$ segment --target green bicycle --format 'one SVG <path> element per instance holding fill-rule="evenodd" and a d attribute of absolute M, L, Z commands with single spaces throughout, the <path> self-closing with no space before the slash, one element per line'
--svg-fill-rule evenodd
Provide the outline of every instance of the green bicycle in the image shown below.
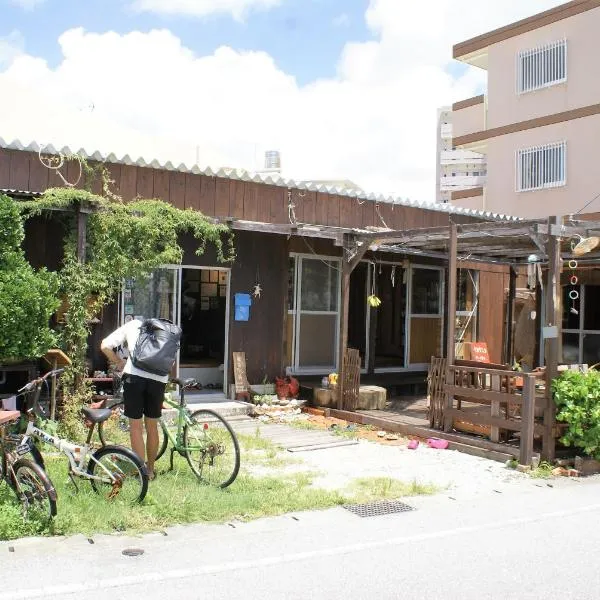
<path fill-rule="evenodd" d="M 238 440 L 230 424 L 218 413 L 209 409 L 199 409 L 191 412 L 185 403 L 185 390 L 197 386 L 197 381 L 193 379 L 172 379 L 171 382 L 179 386 L 179 401 L 172 400 L 169 394 L 165 395 L 164 404 L 178 411 L 175 420 L 176 429 L 170 428 L 163 417 L 159 420 L 159 449 L 155 460 L 159 460 L 165 453 L 171 443 L 170 462 L 170 469 L 173 470 L 173 461 L 175 451 L 185 457 L 191 469 L 200 481 L 221 488 L 229 486 L 237 477 L 240 467 L 240 452 Z M 98 423 L 100 439 L 104 445 L 103 423 Z M 110 407 L 114 408 L 123 401 L 118 402 Z"/>

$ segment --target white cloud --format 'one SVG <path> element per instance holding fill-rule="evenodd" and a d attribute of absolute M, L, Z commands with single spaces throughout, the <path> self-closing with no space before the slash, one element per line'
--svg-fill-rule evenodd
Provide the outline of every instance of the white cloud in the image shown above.
<path fill-rule="evenodd" d="M 225 46 L 206 56 L 197 56 L 168 31 L 92 34 L 77 28 L 66 32 L 59 39 L 63 57 L 57 67 L 50 67 L 44 60 L 25 54 L 13 56 L 9 66 L 0 70 L 0 88 L 12 90 L 10 95 L 0 95 L 1 136 L 104 151 L 192 164 L 198 149 L 202 165 L 256 168 L 255 157 L 268 149 L 281 149 L 284 175 L 296 179 L 352 179 L 367 190 L 432 201 L 435 187 L 435 124 L 437 107 L 476 94 L 485 74 L 472 68 L 456 80 L 448 73 L 452 44 L 559 3 L 554 0 L 508 0 L 480 5 L 477 11 L 467 10 L 467 1 L 433 0 L 408 5 L 392 0 L 372 0 L 365 17 L 376 38 L 370 42 L 348 44 L 340 57 L 336 77 L 301 86 L 264 52 L 240 52 Z"/>
<path fill-rule="evenodd" d="M 24 46 L 24 39 L 21 33 L 17 31 L 13 31 L 4 37 L 0 37 L 0 68 L 11 63 L 18 55 L 22 54 Z"/>
<path fill-rule="evenodd" d="M 19 6 L 24 9 L 29 11 L 34 9 L 45 2 L 45 0 L 8 0 L 13 4 Z"/>
<path fill-rule="evenodd" d="M 134 10 L 169 15 L 179 15 L 199 17 L 203 17 L 214 14 L 230 14 L 235 18 L 239 20 L 249 11 L 255 9 L 268 9 L 280 4 L 282 0 L 134 0 L 131 5 Z"/>

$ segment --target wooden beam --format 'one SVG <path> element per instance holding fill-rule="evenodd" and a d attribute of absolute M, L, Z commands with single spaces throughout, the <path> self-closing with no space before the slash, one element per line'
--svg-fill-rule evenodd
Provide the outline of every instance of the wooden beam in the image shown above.
<path fill-rule="evenodd" d="M 457 225 L 451 221 L 449 229 L 449 258 L 448 269 L 447 302 L 448 310 L 446 358 L 447 360 L 446 383 L 450 383 L 451 367 L 454 361 L 455 355 L 455 331 L 456 309 L 457 271 Z M 452 416 L 449 411 L 453 409 L 453 396 L 449 393 L 446 397 L 446 409 L 444 419 L 444 431 L 451 431 L 452 427 Z"/>
<path fill-rule="evenodd" d="M 507 302 L 507 313 L 505 333 L 504 356 L 504 362 L 512 366 L 514 357 L 513 354 L 513 327 L 514 309 L 516 294 L 516 280 L 517 276 L 515 268 L 511 266 L 509 272 L 509 286 Z"/>
<path fill-rule="evenodd" d="M 555 446 L 554 429 L 556 417 L 556 408 L 552 395 L 552 381 L 558 375 L 559 349 L 559 338 L 561 334 L 562 316 L 560 312 L 560 272 L 561 268 L 560 243 L 557 237 L 550 235 L 547 242 L 548 267 L 546 280 L 545 327 L 550 328 L 555 328 L 555 335 L 550 336 L 547 328 L 544 342 L 546 370 L 546 392 L 548 403 L 544 415 L 544 429 L 542 455 L 545 460 L 552 461 L 555 456 Z M 552 226 L 562 222 L 562 218 L 550 217 L 548 221 L 548 229 L 552 230 Z"/>
<path fill-rule="evenodd" d="M 520 448 L 519 463 L 522 465 L 530 466 L 532 461 L 535 421 L 535 376 L 526 374 L 524 376 L 523 396 L 522 394 L 523 403 L 521 409 L 521 420 L 522 424 L 520 440 Z"/>
<path fill-rule="evenodd" d="M 343 403 L 344 393 L 344 356 L 347 345 L 348 335 L 349 297 L 350 278 L 353 271 L 360 262 L 368 250 L 369 245 L 364 242 L 358 246 L 355 239 L 348 234 L 344 234 L 344 249 L 348 248 L 351 242 L 355 242 L 355 253 L 348 261 L 344 256 L 341 278 L 341 292 L 340 319 L 338 342 L 339 342 L 338 353 L 338 399 L 337 404 L 340 409 L 345 408 Z"/>

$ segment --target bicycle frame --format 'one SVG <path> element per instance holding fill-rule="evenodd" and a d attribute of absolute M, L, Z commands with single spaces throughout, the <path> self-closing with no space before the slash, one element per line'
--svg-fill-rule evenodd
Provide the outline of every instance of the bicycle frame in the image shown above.
<path fill-rule="evenodd" d="M 52 436 L 36 426 L 29 421 L 26 431 L 18 448 L 29 447 L 29 437 L 38 439 L 54 447 L 65 455 L 68 459 L 70 467 L 70 471 L 77 476 L 86 479 L 112 483 L 114 479 L 111 472 L 101 463 L 94 458 L 92 448 L 86 444 L 76 444 L 57 436 Z M 88 456 L 92 460 L 107 474 L 108 480 L 88 473 L 85 468 L 84 462 Z"/>

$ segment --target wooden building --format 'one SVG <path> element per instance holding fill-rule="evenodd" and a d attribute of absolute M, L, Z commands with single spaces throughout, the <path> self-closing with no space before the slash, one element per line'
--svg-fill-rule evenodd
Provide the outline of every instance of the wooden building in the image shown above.
<path fill-rule="evenodd" d="M 78 152 L 92 164 L 102 162 L 112 178 L 111 191 L 127 201 L 137 197 L 162 199 L 180 208 L 197 210 L 230 226 L 235 231 L 236 261 L 230 265 L 217 262 L 210 249 L 201 257 L 195 256 L 193 239 L 184 239 L 185 255 L 182 265 L 166 265 L 147 281 L 125 282 L 120 299 L 104 310 L 90 340 L 90 356 L 94 368 L 105 368 L 98 350 L 101 337 L 132 316 L 166 316 L 182 324 L 184 336 L 179 364 L 181 376 L 197 376 L 206 386 L 223 387 L 232 382 L 231 352 L 241 351 L 246 353 L 248 380 L 257 384 L 285 373 L 318 379 L 338 368 L 340 341 L 347 315 L 347 344 L 359 349 L 364 375 L 393 386 L 418 373 L 423 382 L 431 355 L 443 356 L 448 328 L 446 289 L 448 262 L 443 252 L 431 253 L 398 245 L 381 250 L 374 240 L 350 276 L 347 313 L 342 305 L 343 264 L 349 250 L 347 241 L 367 233 L 404 230 L 490 221 L 515 221 L 507 217 L 439 204 L 425 204 L 310 185 L 228 169 L 215 171 L 108 156 Z M 508 266 L 468 259 L 460 264 L 457 295 L 458 311 L 457 341 L 486 341 L 493 362 L 506 361 L 504 299 L 509 283 Z M 16 196 L 34 194 L 78 180 L 78 161 L 68 159 L 60 170 L 62 177 L 41 163 L 38 146 L 0 141 L 0 188 Z M 40 217 L 27 223 L 26 251 L 32 263 L 57 268 L 61 259 L 61 227 L 50 219 Z M 366 300 L 373 293 L 382 299 L 381 307 L 371 308 Z M 100 181 L 92 181 L 92 192 L 103 193 Z M 250 298 L 250 309 L 235 309 Z M 61 154 L 49 146 L 44 154 Z"/>

